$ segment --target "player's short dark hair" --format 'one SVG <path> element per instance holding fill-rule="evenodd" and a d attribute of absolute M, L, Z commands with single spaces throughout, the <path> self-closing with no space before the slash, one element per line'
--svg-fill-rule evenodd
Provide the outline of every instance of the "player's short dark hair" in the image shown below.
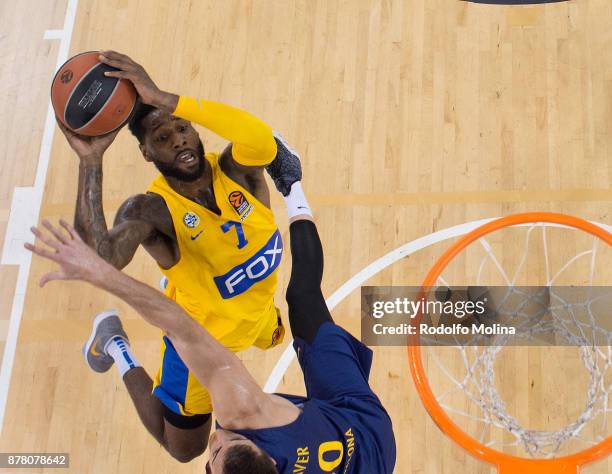
<path fill-rule="evenodd" d="M 144 136 L 146 131 L 142 123 L 145 117 L 157 108 L 150 105 L 139 102 L 136 107 L 133 113 L 128 122 L 128 127 L 130 131 L 138 140 L 141 145 L 144 141 Z"/>
<path fill-rule="evenodd" d="M 241 474 L 245 473 L 254 474 L 278 474 L 275 464 L 265 453 L 256 450 L 249 446 L 243 444 L 241 445 L 236 445 L 228 449 L 224 459 L 223 474 Z"/>

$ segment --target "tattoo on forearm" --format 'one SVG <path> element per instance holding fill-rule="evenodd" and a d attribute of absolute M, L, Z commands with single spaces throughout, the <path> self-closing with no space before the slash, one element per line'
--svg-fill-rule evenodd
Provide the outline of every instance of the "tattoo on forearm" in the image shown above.
<path fill-rule="evenodd" d="M 101 256 L 111 262 L 115 267 L 120 269 L 127 265 L 131 260 L 139 244 L 146 238 L 143 227 L 133 226 L 124 230 L 114 238 L 114 245 L 102 241 L 97 251 Z"/>
<path fill-rule="evenodd" d="M 112 242 L 107 238 L 102 238 L 97 245 L 96 250 L 100 257 L 116 266 L 113 261 L 113 251 Z"/>
<path fill-rule="evenodd" d="M 96 165 L 81 166 L 79 169 L 79 179 L 75 218 L 75 228 L 81 237 L 92 247 L 99 251 L 101 243 L 106 240 L 108 243 L 108 230 L 103 210 L 102 197 L 102 164 Z M 107 256 L 101 254 L 102 257 L 108 260 Z"/>
<path fill-rule="evenodd" d="M 131 260 L 140 244 L 148 238 L 152 230 L 151 225 L 140 219 L 143 210 L 141 201 L 135 196 L 127 200 L 118 211 L 113 229 L 109 230 L 107 226 L 103 210 L 102 191 L 102 165 L 96 165 L 80 166 L 79 171 L 79 182 L 75 216 L 75 228 L 84 241 L 91 247 L 105 260 L 120 269 L 126 266 Z"/>

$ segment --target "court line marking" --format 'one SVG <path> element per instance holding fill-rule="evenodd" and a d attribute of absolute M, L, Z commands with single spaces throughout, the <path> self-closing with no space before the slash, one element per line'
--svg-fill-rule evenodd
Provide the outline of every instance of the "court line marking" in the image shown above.
<path fill-rule="evenodd" d="M 362 269 L 348 280 L 325 300 L 330 312 L 342 301 L 359 286 L 370 278 L 397 261 L 429 246 L 451 238 L 463 235 L 488 222 L 495 220 L 497 218 L 486 218 L 457 225 L 432 233 L 402 245 L 379 258 Z M 287 346 L 272 371 L 264 387 L 264 391 L 268 393 L 275 392 L 288 368 L 295 356 L 291 340 Z M 592 223 L 612 232 L 612 226 L 592 221 Z"/>
<path fill-rule="evenodd" d="M 17 281 L 12 304 L 8 330 L 0 374 L 0 436 L 2 432 L 5 412 L 19 329 L 22 317 L 32 258 L 32 254 L 23 248 L 24 242 L 34 242 L 28 228 L 37 223 L 39 218 L 55 128 L 55 115 L 49 100 L 46 117 L 40 149 L 34 186 L 28 187 L 16 187 L 13 194 L 10 213 L 7 225 L 1 263 L 2 264 L 19 266 Z M 78 6 L 78 0 L 68 0 L 63 26 L 63 30 L 46 30 L 42 39 L 59 39 L 60 41 L 55 71 L 67 60 Z"/>
<path fill-rule="evenodd" d="M 451 192 L 393 193 L 341 193 L 319 194 L 309 197 L 309 203 L 315 207 L 330 206 L 354 206 L 358 205 L 369 206 L 444 204 L 490 203 L 535 202 L 571 202 L 612 201 L 612 189 L 582 189 L 549 190 L 483 191 Z M 62 215 L 74 211 L 74 203 L 44 203 L 43 212 L 49 215 Z M 105 199 L 104 204 L 105 211 L 115 213 L 124 202 L 125 198 L 119 199 Z M 284 213 L 284 203 L 272 204 L 273 211 L 278 209 Z"/>
<path fill-rule="evenodd" d="M 612 200 L 612 189 L 581 189 L 577 188 L 560 190 L 547 189 L 529 190 L 502 190 L 480 191 L 448 191 L 414 192 L 370 193 L 355 193 L 327 194 L 315 196 L 310 200 L 316 205 L 399 205 L 422 204 L 473 203 L 527 202 L 548 201 L 607 201 Z"/>
<path fill-rule="evenodd" d="M 64 30 L 50 29 L 51 30 L 46 30 L 43 37 L 44 40 L 52 40 L 63 39 L 64 34 Z"/>

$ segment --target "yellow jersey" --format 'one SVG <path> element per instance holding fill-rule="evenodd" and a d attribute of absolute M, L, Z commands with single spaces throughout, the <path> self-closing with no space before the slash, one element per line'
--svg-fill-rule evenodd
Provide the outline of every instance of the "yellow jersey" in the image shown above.
<path fill-rule="evenodd" d="M 148 188 L 148 192 L 157 194 L 163 198 L 171 214 L 180 255 L 177 263 L 169 269 L 160 268 L 169 281 L 165 294 L 173 299 L 218 340 L 232 351 L 239 351 L 251 346 L 265 328 L 278 319 L 273 299 L 277 284 L 277 268 L 281 260 L 283 244 L 271 210 L 259 201 L 246 189 L 234 181 L 220 169 L 218 153 L 207 153 L 205 157 L 212 169 L 212 185 L 218 208 L 222 211 L 219 215 L 174 191 L 160 174 Z"/>

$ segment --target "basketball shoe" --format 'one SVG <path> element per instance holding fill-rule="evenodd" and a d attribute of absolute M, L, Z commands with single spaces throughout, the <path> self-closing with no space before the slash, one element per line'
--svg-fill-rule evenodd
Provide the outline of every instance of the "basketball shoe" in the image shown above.
<path fill-rule="evenodd" d="M 112 310 L 108 310 L 98 314 L 94 320 L 92 332 L 89 338 L 83 347 L 82 351 L 87 363 L 92 370 L 102 373 L 108 371 L 115 361 L 107 352 L 108 345 L 114 340 L 119 344 L 124 344 L 128 343 L 128 337 L 123 329 L 121 321 L 118 316 L 116 311 Z"/>
<path fill-rule="evenodd" d="M 277 189 L 283 196 L 287 197 L 290 192 L 292 184 L 302 179 L 302 172 L 299 154 L 289 146 L 280 134 L 274 131 L 274 136 L 277 146 L 277 153 L 275 158 L 266 168 L 266 170 L 274 182 Z"/>

